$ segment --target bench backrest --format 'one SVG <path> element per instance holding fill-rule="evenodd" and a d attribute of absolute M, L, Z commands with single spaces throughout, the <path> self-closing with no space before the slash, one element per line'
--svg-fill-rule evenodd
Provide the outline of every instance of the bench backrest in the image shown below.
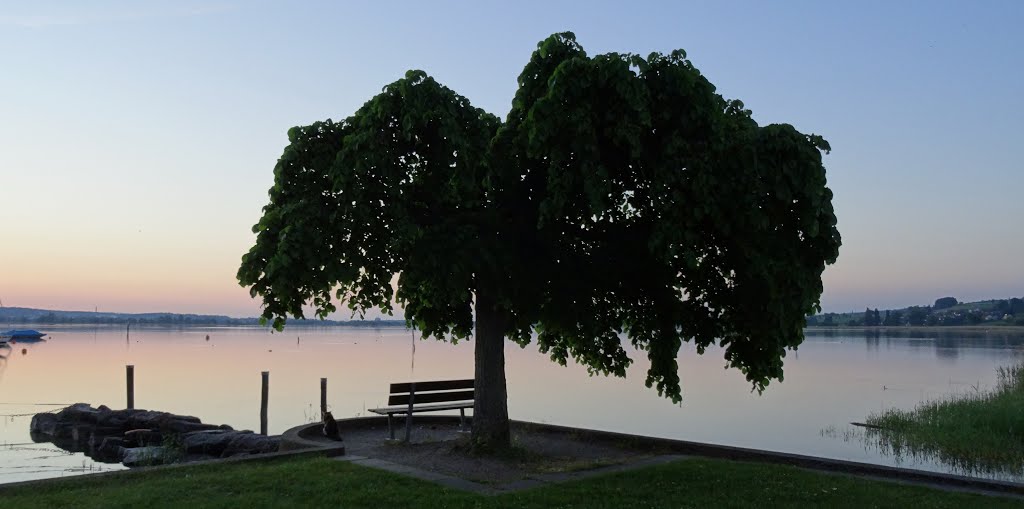
<path fill-rule="evenodd" d="M 453 380 L 395 383 L 391 384 L 388 405 L 405 405 L 410 404 L 448 402 L 474 400 L 474 379 L 465 380 Z"/>

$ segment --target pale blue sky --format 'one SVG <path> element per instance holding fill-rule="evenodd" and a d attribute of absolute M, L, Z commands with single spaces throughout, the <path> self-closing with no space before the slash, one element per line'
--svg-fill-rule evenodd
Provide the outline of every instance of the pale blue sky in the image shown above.
<path fill-rule="evenodd" d="M 259 307 L 233 279 L 241 255 L 252 243 L 251 225 L 258 220 L 289 126 L 345 117 L 409 68 L 421 68 L 483 108 L 502 117 L 507 113 L 518 75 L 538 41 L 553 32 L 572 30 L 589 53 L 670 51 L 681 47 L 726 97 L 742 99 L 761 123 L 790 122 L 802 131 L 823 134 L 835 149 L 825 159 L 844 242 L 838 264 L 826 270 L 823 306 L 834 311 L 928 303 L 943 294 L 965 299 L 1024 295 L 1023 172 L 1024 2 L 545 2 L 380 2 L 0 2 L 0 297 L 7 306 L 256 314 Z"/>

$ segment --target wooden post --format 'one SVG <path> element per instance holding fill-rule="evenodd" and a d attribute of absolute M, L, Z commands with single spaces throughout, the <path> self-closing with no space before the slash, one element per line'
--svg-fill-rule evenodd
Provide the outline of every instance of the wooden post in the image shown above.
<path fill-rule="evenodd" d="M 327 378 L 320 378 L 320 400 L 321 416 L 321 420 L 324 420 L 327 409 Z"/>
<path fill-rule="evenodd" d="M 134 365 L 127 365 L 126 368 L 127 401 L 127 409 L 134 409 Z"/>
<path fill-rule="evenodd" d="M 263 436 L 268 434 L 268 404 L 269 382 L 269 371 L 264 371 L 261 373 L 262 377 L 261 410 L 260 413 L 260 432 Z"/>

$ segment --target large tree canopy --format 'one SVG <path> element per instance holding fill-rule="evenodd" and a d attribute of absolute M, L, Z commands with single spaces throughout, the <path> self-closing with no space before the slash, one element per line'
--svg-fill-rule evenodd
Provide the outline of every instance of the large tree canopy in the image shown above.
<path fill-rule="evenodd" d="M 502 346 L 505 337 L 525 346 L 535 337 L 541 349 L 561 364 L 572 358 L 596 373 L 624 376 L 630 362 L 622 337 L 650 358 L 646 383 L 677 402 L 681 395 L 676 357 L 683 341 L 693 341 L 700 353 L 716 342 L 724 348 L 727 365 L 739 369 L 758 391 L 781 376 L 785 351 L 801 344 L 806 315 L 819 309 L 822 270 L 836 259 L 840 241 L 820 153 L 830 149 L 822 137 L 802 134 L 788 124 L 759 126 L 740 101 L 723 99 L 681 51 L 644 57 L 630 54 L 587 55 L 570 32 L 541 41 L 519 78 L 519 88 L 504 123 L 419 71 L 410 71 L 342 122 L 327 121 L 291 129 L 257 233 L 256 244 L 243 258 L 238 281 L 264 300 L 263 316 L 280 328 L 287 315 L 303 317 L 303 306 L 312 304 L 321 317 L 333 312 L 340 301 L 356 312 L 378 307 L 390 312 L 394 299 L 425 336 L 465 338 L 472 333 L 476 309 L 477 406 L 474 413 L 474 437 L 480 442 L 508 442 Z M 397 294 L 390 281 L 398 273 Z"/>

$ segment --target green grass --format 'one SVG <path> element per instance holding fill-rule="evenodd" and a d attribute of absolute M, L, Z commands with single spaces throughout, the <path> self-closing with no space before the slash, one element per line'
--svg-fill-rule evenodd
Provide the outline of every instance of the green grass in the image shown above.
<path fill-rule="evenodd" d="M 10 489 L 0 492 L 4 508 L 106 507 L 186 507 L 190 509 L 210 507 L 359 507 L 534 508 L 713 507 L 717 508 L 776 507 L 885 507 L 944 508 L 981 507 L 987 508 L 1024 507 L 1024 501 L 935 490 L 921 487 L 811 472 L 790 467 L 704 459 L 694 459 L 493 497 L 450 490 L 427 482 L 343 462 L 318 458 L 267 463 L 240 463 L 169 469 L 90 479 L 85 478 Z"/>
<path fill-rule="evenodd" d="M 994 391 L 962 395 L 944 400 L 925 403 L 910 411 L 894 409 L 868 418 L 867 423 L 884 428 L 884 430 L 868 430 L 866 437 L 897 456 L 934 456 L 967 472 L 1008 473 L 1019 475 L 1024 469 L 1024 364 L 1006 368 L 999 368 L 999 383 Z"/>

